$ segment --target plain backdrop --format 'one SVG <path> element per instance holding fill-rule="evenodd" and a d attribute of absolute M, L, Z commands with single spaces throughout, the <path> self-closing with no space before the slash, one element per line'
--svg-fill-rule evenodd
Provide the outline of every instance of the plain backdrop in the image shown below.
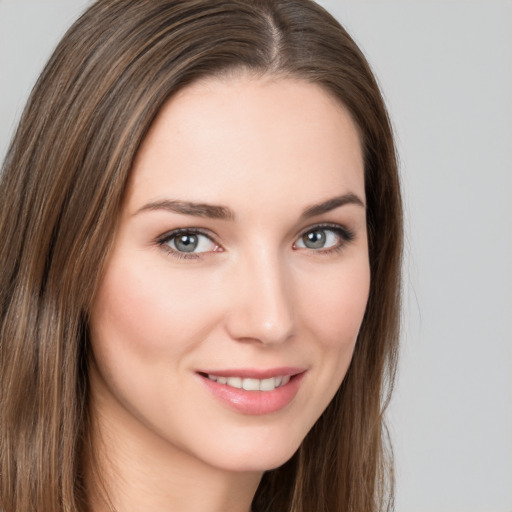
<path fill-rule="evenodd" d="M 322 3 L 342 22 L 365 52 L 380 81 L 396 131 L 404 188 L 407 236 L 405 267 L 403 346 L 398 383 L 389 416 L 397 467 L 397 512 L 512 512 L 512 0 L 457 1 L 326 0 Z M 14 127 L 30 89 L 59 37 L 89 2 L 82 0 L 0 0 L 0 160 L 4 155 Z"/>

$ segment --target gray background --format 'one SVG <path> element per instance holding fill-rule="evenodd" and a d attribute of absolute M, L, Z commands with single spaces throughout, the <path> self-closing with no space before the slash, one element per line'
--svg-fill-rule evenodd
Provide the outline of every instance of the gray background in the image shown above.
<path fill-rule="evenodd" d="M 322 1 L 341 21 L 366 53 L 381 83 L 394 122 L 401 161 L 406 208 L 407 239 L 404 294 L 403 347 L 399 378 L 389 417 L 397 465 L 397 512 L 512 512 L 512 200 L 512 0 L 375 1 Z M 1 0 L 0 5 L 0 159 L 3 155 L 29 90 L 59 37 L 88 2 L 84 0 Z"/>

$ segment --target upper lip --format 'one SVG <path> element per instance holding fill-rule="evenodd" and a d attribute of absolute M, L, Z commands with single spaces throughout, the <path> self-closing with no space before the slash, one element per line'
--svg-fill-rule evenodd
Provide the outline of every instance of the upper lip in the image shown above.
<path fill-rule="evenodd" d="M 198 373 L 213 375 L 220 377 L 231 377 L 252 378 L 261 380 L 264 379 L 281 376 L 293 376 L 305 372 L 306 368 L 294 367 L 277 367 L 268 369 L 246 368 L 222 369 L 200 370 Z"/>

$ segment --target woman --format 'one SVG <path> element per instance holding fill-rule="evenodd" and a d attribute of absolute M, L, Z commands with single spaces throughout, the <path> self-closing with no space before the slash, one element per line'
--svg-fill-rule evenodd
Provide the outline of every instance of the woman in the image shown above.
<path fill-rule="evenodd" d="M 310 0 L 99 1 L 77 21 L 60 43 L 36 85 L 6 159 L 0 189 L 1 278 L 1 511 L 203 510 L 258 511 L 373 511 L 392 506 L 391 467 L 386 458 L 382 415 L 391 389 L 396 361 L 401 247 L 401 201 L 391 129 L 379 90 L 362 53 L 335 20 Z"/>

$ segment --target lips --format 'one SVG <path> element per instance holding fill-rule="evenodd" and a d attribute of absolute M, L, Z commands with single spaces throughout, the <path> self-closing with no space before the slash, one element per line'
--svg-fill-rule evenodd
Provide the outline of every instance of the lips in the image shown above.
<path fill-rule="evenodd" d="M 250 415 L 258 415 L 274 413 L 286 407 L 295 397 L 300 387 L 305 372 L 304 368 L 292 368 L 288 367 L 265 370 L 243 369 L 202 371 L 197 373 L 202 382 L 213 396 L 224 405 L 240 413 Z"/>

